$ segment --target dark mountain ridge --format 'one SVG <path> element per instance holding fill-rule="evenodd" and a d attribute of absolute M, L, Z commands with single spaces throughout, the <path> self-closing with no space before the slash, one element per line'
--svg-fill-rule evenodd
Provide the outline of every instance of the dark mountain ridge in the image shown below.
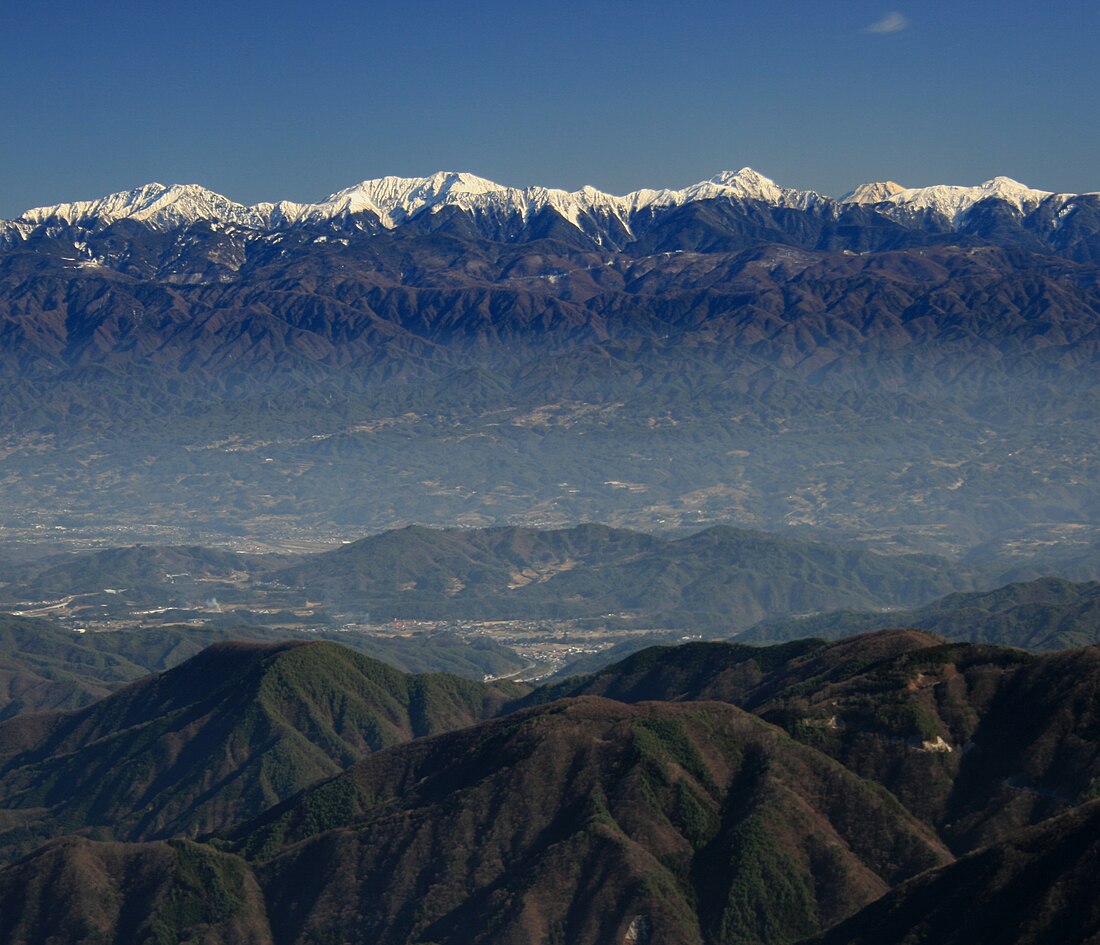
<path fill-rule="evenodd" d="M 1100 802 L 1093 801 L 1080 808 L 1027 829 L 1002 842 L 977 851 L 944 868 L 930 871 L 896 888 L 851 919 L 812 940 L 815 945 L 888 945 L 895 943 L 954 945 L 977 941 L 1000 941 L 1023 945 L 1041 945 L 1052 942 L 1094 942 L 1100 934 L 1100 918 L 1091 882 L 1100 866 Z"/>
<path fill-rule="evenodd" d="M 654 699 L 684 701 L 721 699 L 746 708 L 844 763 L 848 768 L 887 787 L 913 813 L 930 823 L 956 854 L 999 840 L 1015 829 L 1065 811 L 1092 798 L 1100 781 L 1100 746 L 1096 738 L 1096 695 L 1100 681 L 1100 648 L 1093 646 L 1038 656 L 1014 649 L 944 641 L 942 637 L 915 630 L 886 630 L 836 641 L 800 640 L 769 647 L 707 642 L 648 649 L 593 674 L 534 691 L 527 702 L 594 694 L 629 702 Z"/>
<path fill-rule="evenodd" d="M 230 640 L 249 640 L 262 644 L 289 640 L 334 642 L 410 673 L 447 672 L 478 680 L 487 675 L 502 676 L 521 668 L 523 663 L 513 651 L 487 638 L 469 641 L 449 637 L 384 639 L 374 636 L 322 630 L 296 632 L 280 627 L 245 625 L 231 620 L 215 626 L 173 625 L 104 632 L 77 633 L 52 620 L 0 615 L 0 720 L 30 712 L 82 708 L 135 680 L 176 666 L 213 644 Z"/>
<path fill-rule="evenodd" d="M 701 942 L 754 934 L 762 941 L 785 940 L 820 921 L 818 915 L 852 908 L 884 880 L 942 860 L 944 853 L 891 800 L 778 735 L 774 729 L 729 706 L 702 704 L 692 708 L 653 704 L 629 707 L 587 698 L 529 711 L 444 739 L 430 739 L 352 770 L 237 833 L 238 848 L 263 861 L 257 872 L 279 906 L 271 920 L 292 940 L 307 940 L 310 929 L 335 929 L 389 943 L 422 939 L 452 942 L 540 940 L 560 924 L 570 941 L 622 941 L 638 915 L 647 916 L 653 941 Z M 787 864 L 813 879 L 791 891 L 788 913 L 778 922 L 758 918 Z M 420 866 L 425 852 L 457 837 L 468 838 L 427 877 Z M 840 860 L 830 881 L 803 870 L 831 849 Z M 324 880 L 307 880 L 336 849 L 355 872 L 326 872 Z M 767 837 L 776 847 L 774 859 L 750 865 L 744 857 Z M 878 825 L 872 845 L 849 831 L 860 817 Z M 472 886 L 485 891 L 467 900 L 460 890 Z"/>

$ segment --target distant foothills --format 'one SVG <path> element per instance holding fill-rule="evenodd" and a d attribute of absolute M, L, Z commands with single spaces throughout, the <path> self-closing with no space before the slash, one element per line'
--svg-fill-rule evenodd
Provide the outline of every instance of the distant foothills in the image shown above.
<path fill-rule="evenodd" d="M 38 547 L 8 548 L 0 558 L 0 610 L 11 614 L 0 620 L 0 719 L 32 711 L 81 707 L 146 674 L 170 668 L 217 641 L 334 641 L 410 672 L 448 672 L 473 679 L 545 680 L 592 672 L 645 647 L 707 637 L 757 645 L 811 637 L 833 639 L 882 628 L 915 628 L 955 640 L 1049 652 L 1100 643 L 1100 548 L 1061 564 L 1079 579 L 1027 576 L 1016 561 L 992 561 L 980 567 L 928 555 L 887 555 L 719 526 L 676 540 L 589 524 L 563 530 L 404 528 L 315 554 L 244 555 L 193 546 L 139 546 L 81 553 L 45 553 Z"/>

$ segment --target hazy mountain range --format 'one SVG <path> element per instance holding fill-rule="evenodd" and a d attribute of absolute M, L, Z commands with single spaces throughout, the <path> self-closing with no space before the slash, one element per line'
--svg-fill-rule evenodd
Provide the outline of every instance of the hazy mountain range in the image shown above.
<path fill-rule="evenodd" d="M 1045 576 L 1022 582 L 1017 562 L 993 560 L 978 567 L 931 555 L 886 555 L 719 526 L 677 540 L 593 525 L 550 531 L 512 528 L 435 530 L 417 526 L 369 537 L 317 555 L 244 555 L 196 547 L 133 547 L 94 552 L 0 557 L 0 608 L 17 614 L 0 620 L 0 719 L 35 710 L 81 707 L 150 672 L 169 669 L 215 642 L 233 639 L 272 642 L 289 639 L 336 641 L 410 672 L 445 671 L 480 680 L 532 670 L 530 648 L 568 639 L 575 648 L 539 676 L 589 673 L 646 646 L 700 636 L 757 643 L 806 638 L 838 638 L 881 628 L 912 627 L 960 640 L 1048 651 L 1100 643 L 1100 558 L 1095 549 L 1073 565 L 1085 582 Z M 395 625 L 404 621 L 425 622 L 411 635 Z"/>
<path fill-rule="evenodd" d="M 376 619 L 477 620 L 562 620 L 731 635 L 770 617 L 872 608 L 877 622 L 902 620 L 929 628 L 915 617 L 924 611 L 898 612 L 898 608 L 920 606 L 951 592 L 990 590 L 1020 578 L 1012 558 L 969 565 L 934 555 L 890 555 L 719 525 L 675 539 L 595 524 L 552 530 L 520 528 L 444 529 L 408 526 L 312 554 L 246 555 L 192 546 L 138 546 L 91 552 L 42 554 L 28 560 L 1 557 L 0 606 L 21 613 L 64 600 L 73 621 L 175 612 L 179 619 L 215 599 L 237 618 L 276 622 L 305 607 L 319 626 L 349 615 L 373 614 Z M 1091 548 L 1073 564 L 1082 579 L 1100 579 L 1100 553 Z M 823 632 L 825 619 L 842 624 L 850 613 L 791 624 Z M 1064 603 L 1055 592 L 1079 586 L 1063 581 L 1046 585 L 1054 596 L 1037 603 Z"/>
<path fill-rule="evenodd" d="M 113 197 L 34 210 L 0 228 L 0 384 L 6 408 L 0 431 L 0 487 L 5 525 L 14 535 L 224 542 L 246 535 L 278 541 L 347 537 L 413 522 L 449 525 L 563 525 L 588 520 L 655 530 L 723 522 L 766 529 L 808 529 L 885 548 L 957 553 L 987 542 L 1026 551 L 1085 538 L 1096 521 L 1100 196 L 1047 194 L 1001 178 L 973 188 L 866 185 L 841 201 L 783 188 L 746 168 L 679 191 L 642 191 L 626 197 L 503 187 L 462 173 L 364 182 L 318 204 L 244 207 L 197 187 L 148 186 Z"/>
<path fill-rule="evenodd" d="M 471 619 L 606 618 L 613 614 L 643 626 L 733 633 L 765 617 L 859 606 L 893 607 L 923 603 L 948 592 L 996 582 L 995 571 L 965 570 L 947 559 L 918 555 L 885 555 L 720 526 L 674 540 L 595 524 L 555 530 L 514 528 L 440 529 L 412 526 L 369 537 L 312 555 L 241 555 L 194 547 L 137 547 L 76 554 L 64 553 L 8 564 L 0 590 L 0 604 L 18 610 L 19 602 L 76 596 L 72 606 L 104 607 L 114 613 L 119 606 L 195 608 L 214 595 L 226 605 L 279 606 L 291 611 L 310 599 L 339 612 L 373 613 L 379 618 Z"/>

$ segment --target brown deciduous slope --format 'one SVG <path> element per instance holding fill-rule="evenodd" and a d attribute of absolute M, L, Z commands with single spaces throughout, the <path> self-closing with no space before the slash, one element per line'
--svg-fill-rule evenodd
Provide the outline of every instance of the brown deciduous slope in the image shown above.
<path fill-rule="evenodd" d="M 1100 687 L 1100 647 L 1039 656 L 1002 648 L 950 643 L 920 631 L 898 630 L 836 641 L 801 641 L 763 649 L 721 643 L 652 648 L 569 686 L 574 695 L 478 722 L 503 708 L 504 691 L 448 677 L 408 677 L 331 644 L 222 646 L 76 713 L 21 716 L 0 725 L 4 837 L 10 855 L 72 828 L 98 838 L 165 841 L 127 844 L 78 838 L 54 839 L 0 872 L 0 931 L 15 943 L 175 941 L 197 936 L 226 945 L 367 941 L 381 945 L 510 945 L 538 941 L 601 945 L 632 940 L 672 944 L 787 943 L 818 934 L 854 915 L 851 942 L 875 941 L 876 929 L 927 928 L 914 942 L 939 942 L 953 904 L 973 900 L 976 915 L 1006 913 L 1014 900 L 1034 906 L 1024 942 L 1083 940 L 1093 915 L 1072 905 L 1096 858 L 1094 797 L 1100 782 L 1096 693 Z M 203 843 L 167 838 L 221 827 Z"/>
<path fill-rule="evenodd" d="M 590 677 L 568 681 L 526 698 L 533 700 L 592 693 L 628 701 L 643 699 L 724 699 L 753 711 L 842 762 L 852 770 L 889 788 L 911 811 L 933 825 L 953 850 L 960 853 L 999 839 L 1013 829 L 1050 817 L 1094 795 L 1100 784 L 1100 726 L 1097 719 L 1097 694 L 1100 690 L 1100 647 L 1089 647 L 1036 657 L 1015 649 L 952 643 L 919 631 L 895 629 L 835 641 L 798 641 L 769 648 L 707 642 L 643 651 Z"/>
<path fill-rule="evenodd" d="M 380 752 L 233 833 L 234 849 L 256 862 L 277 942 L 302 943 L 329 938 L 388 943 L 620 942 L 635 921 L 648 928 L 651 942 L 788 941 L 838 920 L 901 879 L 949 858 L 940 843 L 887 793 L 748 713 L 722 703 L 628 705 L 590 698 L 550 704 L 469 729 Z"/>
<path fill-rule="evenodd" d="M 814 940 L 814 945 L 970 945 L 977 942 L 1011 943 L 1015 945 L 1051 945 L 1055 943 L 1095 943 L 1100 940 L 1100 899 L 1096 894 L 1096 878 L 1100 873 L 1100 803 L 1094 801 L 962 858 L 954 864 L 908 881 L 852 918 Z"/>
<path fill-rule="evenodd" d="M 161 945 L 165 943 L 200 942 L 204 945 L 271 945 L 272 939 L 265 915 L 263 897 L 247 865 L 235 857 L 188 841 L 124 844 L 67 838 L 50 843 L 0 874 L 0 940 L 7 945 L 42 945 L 65 942 L 74 945 Z"/>

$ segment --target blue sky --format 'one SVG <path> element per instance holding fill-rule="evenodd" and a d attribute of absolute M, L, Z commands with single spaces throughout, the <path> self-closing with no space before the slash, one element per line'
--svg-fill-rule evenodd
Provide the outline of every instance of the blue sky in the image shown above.
<path fill-rule="evenodd" d="M 891 178 L 907 185 L 974 183 L 1002 173 L 1042 189 L 1100 191 L 1100 2 L 1058 2 L 883 2 L 656 2 L 617 0 L 543 3 L 406 1 L 402 2 L 169 2 L 28 0 L 0 4 L 0 219 L 31 206 L 97 196 L 150 181 L 199 183 L 244 202 L 274 199 L 314 200 L 365 178 L 463 169 L 510 185 L 593 186 L 618 194 L 643 186 L 680 186 L 747 164 L 786 185 L 839 195 L 862 181 Z"/>

